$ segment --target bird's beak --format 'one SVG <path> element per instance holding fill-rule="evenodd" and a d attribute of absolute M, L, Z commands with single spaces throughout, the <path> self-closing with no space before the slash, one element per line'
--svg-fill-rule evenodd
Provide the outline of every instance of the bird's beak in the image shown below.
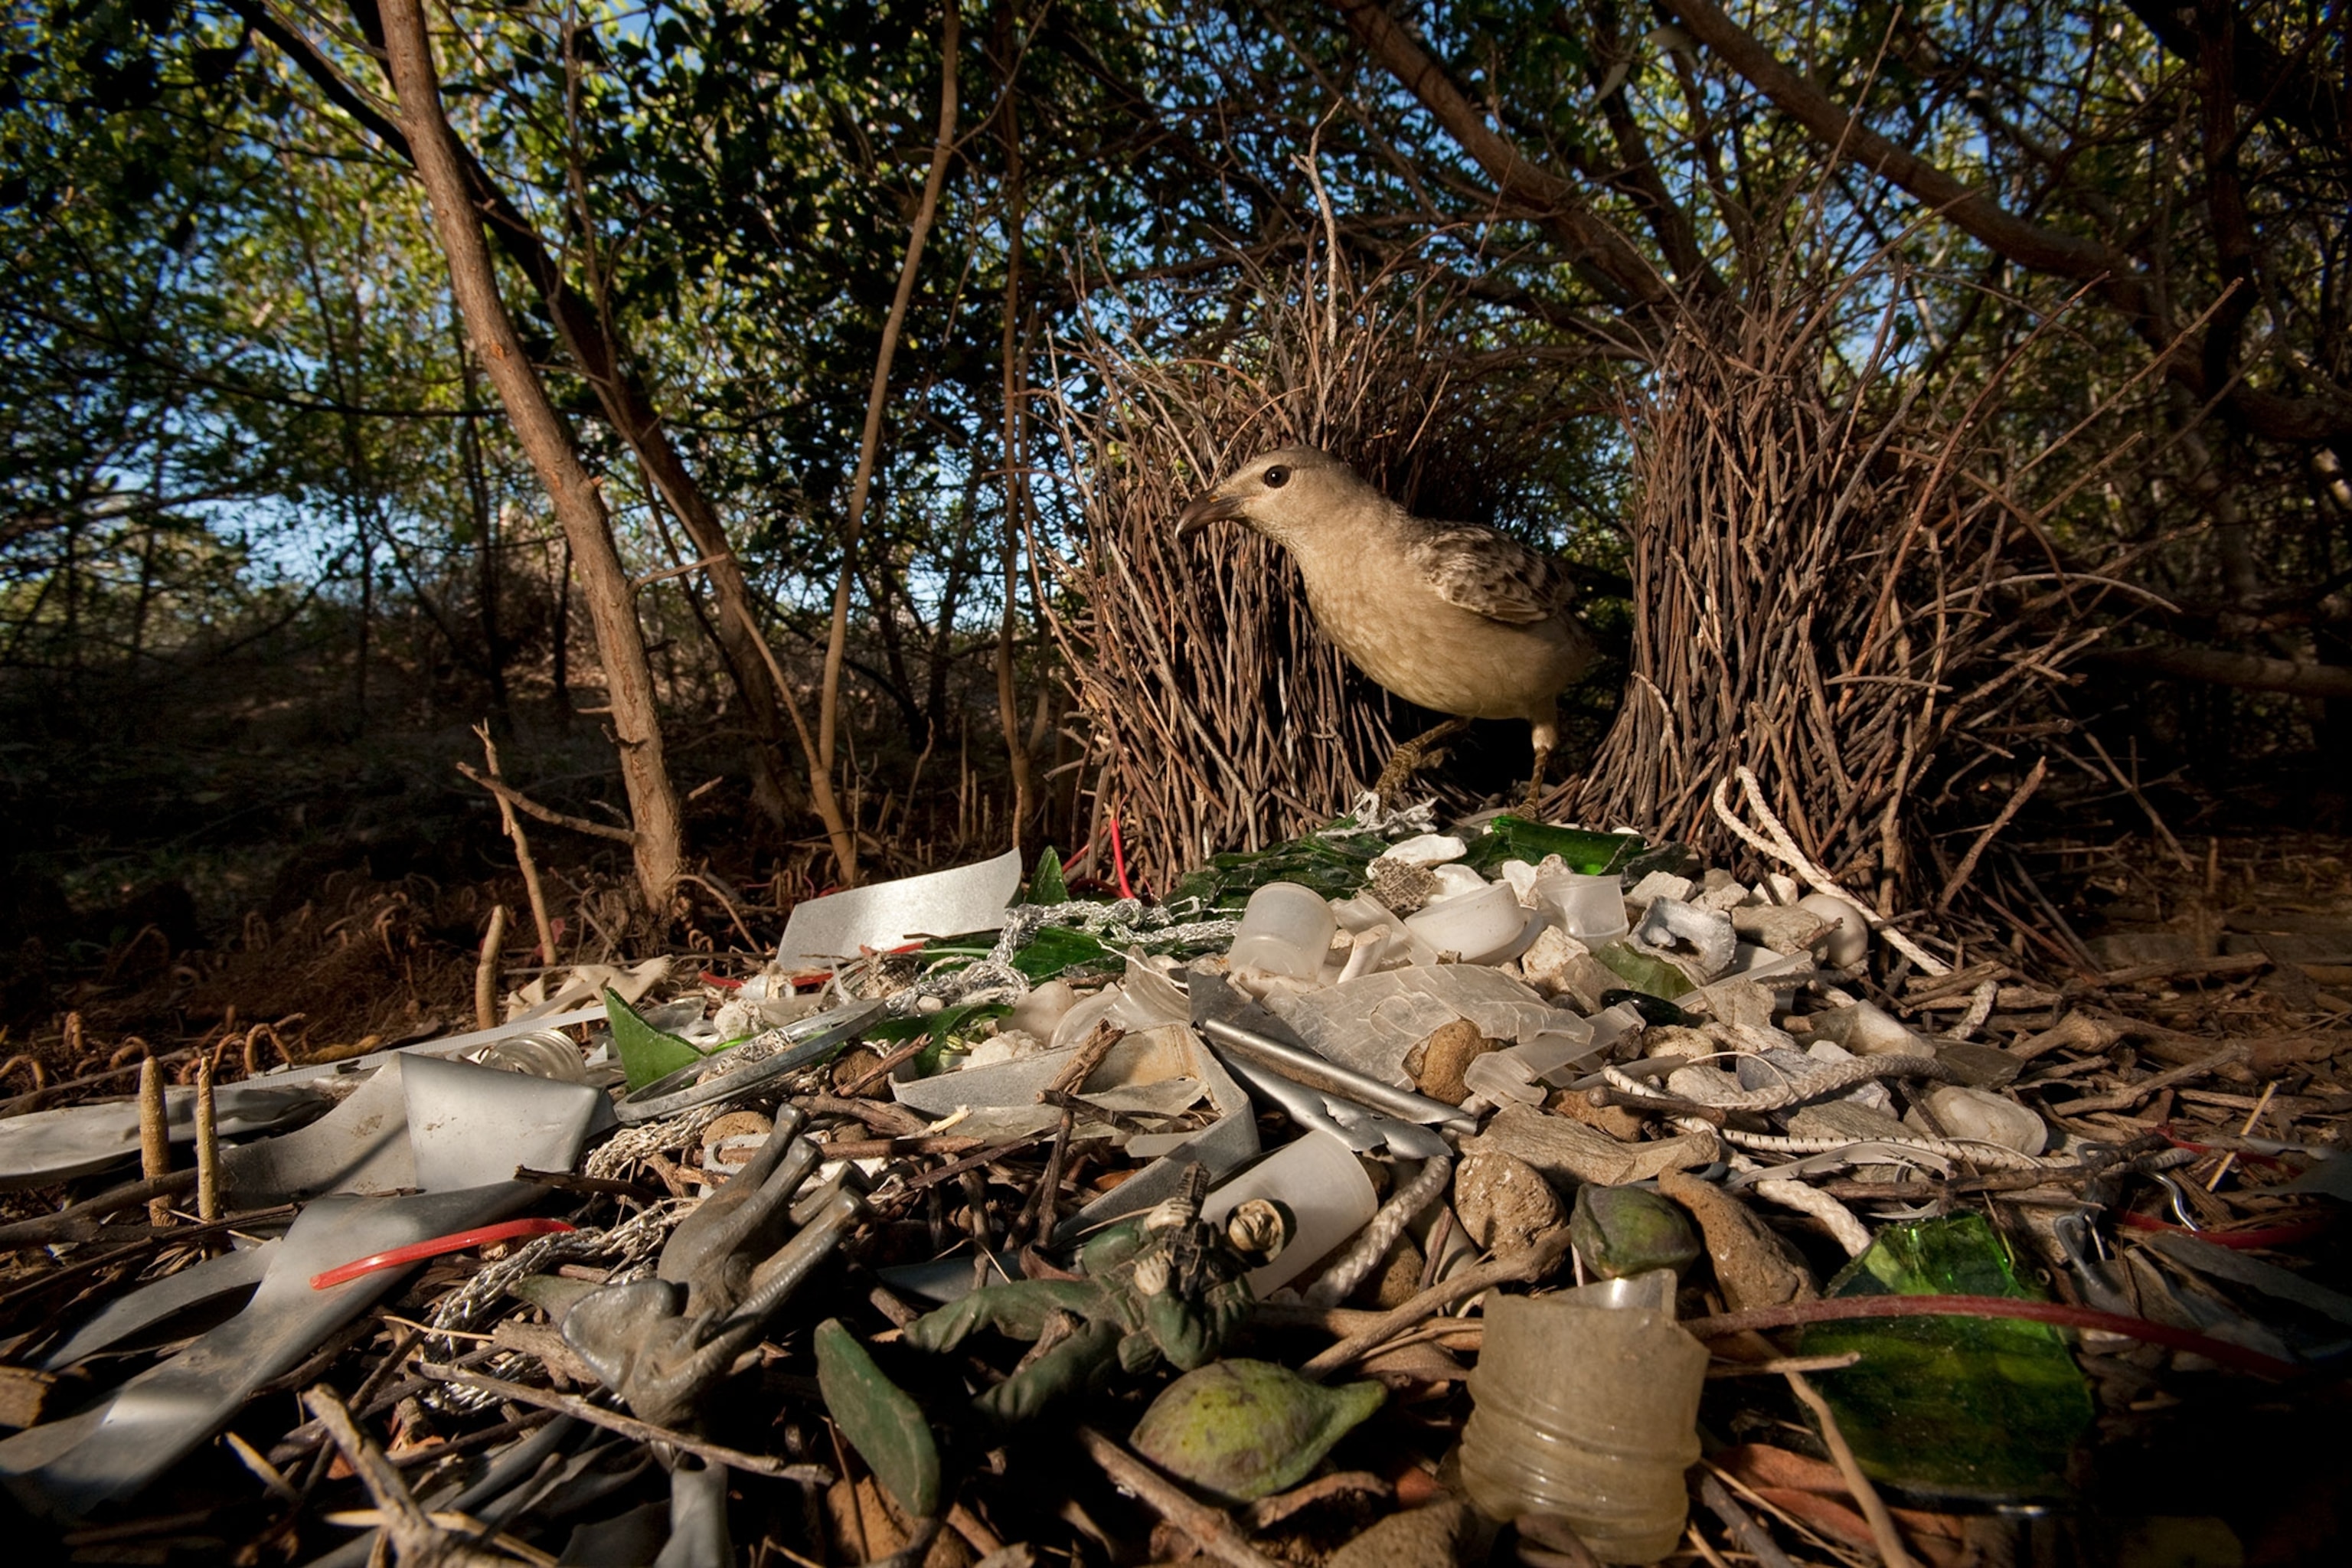
<path fill-rule="evenodd" d="M 1213 490 L 1202 494 L 1192 501 L 1179 517 L 1175 535 L 1180 542 L 1189 540 L 1202 528 L 1213 522 L 1240 521 L 1243 515 L 1238 500 Z"/>

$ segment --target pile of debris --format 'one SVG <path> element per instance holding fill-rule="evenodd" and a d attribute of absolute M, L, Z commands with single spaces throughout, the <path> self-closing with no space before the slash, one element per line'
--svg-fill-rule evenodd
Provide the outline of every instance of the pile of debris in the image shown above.
<path fill-rule="evenodd" d="M 70 1560 L 637 1563 L 1142 1562 L 1208 1554 L 1229 1563 L 1994 1562 L 2116 1506 L 2096 1457 L 2167 1408 L 2251 1408 L 2341 1361 L 2352 1301 L 2294 1266 L 2352 1192 L 2334 1128 L 2351 1103 L 2307 1040 L 2287 1058 L 2101 1016 L 2068 992 L 1885 922 L 1798 855 L 1768 815 L 1741 835 L 1783 868 L 1748 884 L 1675 846 L 1499 816 L 1451 826 L 1366 804 L 1318 835 L 1202 868 L 1163 903 L 1072 896 L 1050 851 L 1023 889 L 1019 856 L 804 902 L 763 970 L 670 985 L 663 962 L 542 979 L 496 1027 L 353 1059 L 214 1081 L 235 1063 L 192 1057 L 177 1087 L 150 1060 L 136 1097 L 5 1110 L 0 1182 L 61 1200 L 7 1225 L 0 1483 Z M 2126 1520 L 2172 1561 L 2240 1552 L 2224 1510 L 2171 1503 Z"/>

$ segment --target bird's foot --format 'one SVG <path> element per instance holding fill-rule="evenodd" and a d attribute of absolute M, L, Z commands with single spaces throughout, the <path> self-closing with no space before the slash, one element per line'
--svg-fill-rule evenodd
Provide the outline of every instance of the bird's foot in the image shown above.
<path fill-rule="evenodd" d="M 1551 749 L 1540 746 L 1537 751 L 1534 769 L 1524 792 L 1521 813 L 1530 820 L 1540 821 L 1542 803 L 1545 792 L 1545 778 Z"/>
<path fill-rule="evenodd" d="M 1405 785 L 1418 771 L 1444 761 L 1451 740 L 1468 727 L 1469 720 L 1455 717 L 1396 747 L 1372 788 L 1384 810 L 1397 805 Z"/>

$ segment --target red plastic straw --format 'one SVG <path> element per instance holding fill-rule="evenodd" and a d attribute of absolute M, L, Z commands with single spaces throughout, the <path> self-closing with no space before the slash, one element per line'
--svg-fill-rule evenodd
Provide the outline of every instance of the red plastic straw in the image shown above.
<path fill-rule="evenodd" d="M 314 1291 L 331 1289 L 370 1273 L 474 1247 L 518 1238 L 569 1232 L 576 1227 L 565 1222 L 550 1218 L 521 1218 L 482 1226 L 369 1255 L 312 1276 L 310 1283 Z"/>
<path fill-rule="evenodd" d="M 1825 1321 L 1927 1316 L 1950 1316 L 2022 1320 L 2129 1337 L 2201 1355 L 2218 1363 L 2280 1380 L 2296 1377 L 2302 1370 L 2292 1363 L 2209 1336 L 2140 1319 L 2064 1304 L 2000 1297 L 1965 1295 L 1880 1295 L 1824 1300 L 1722 1314 L 1687 1321 L 1680 1326 L 1702 1339 L 1744 1331 L 1772 1330 Z"/>
<path fill-rule="evenodd" d="M 1123 900 L 1129 900 L 1135 897 L 1129 879 L 1118 818 L 1115 813 L 1107 815 L 1118 896 Z"/>

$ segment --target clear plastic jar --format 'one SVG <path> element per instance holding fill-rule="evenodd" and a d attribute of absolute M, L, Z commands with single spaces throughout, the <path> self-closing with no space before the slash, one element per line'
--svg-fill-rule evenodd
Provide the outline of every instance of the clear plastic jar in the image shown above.
<path fill-rule="evenodd" d="M 583 1082 L 586 1077 L 585 1061 L 577 1045 L 558 1030 L 541 1030 L 513 1037 L 489 1046 L 472 1058 L 476 1065 L 569 1083 Z"/>
<path fill-rule="evenodd" d="M 1463 1480 L 1474 1504 L 1497 1521 L 1532 1512 L 1562 1516 L 1600 1559 L 1612 1563 L 1650 1563 L 1672 1552 L 1681 1539 L 1688 1508 L 1683 1472 L 1700 1457 L 1695 1421 L 1708 1359 L 1706 1349 L 1673 1322 L 1674 1273 L 1655 1270 L 1540 1298 L 1490 1298 L 1485 1310 L 1485 1340 L 1469 1384 L 1475 1402 L 1460 1452 Z"/>

